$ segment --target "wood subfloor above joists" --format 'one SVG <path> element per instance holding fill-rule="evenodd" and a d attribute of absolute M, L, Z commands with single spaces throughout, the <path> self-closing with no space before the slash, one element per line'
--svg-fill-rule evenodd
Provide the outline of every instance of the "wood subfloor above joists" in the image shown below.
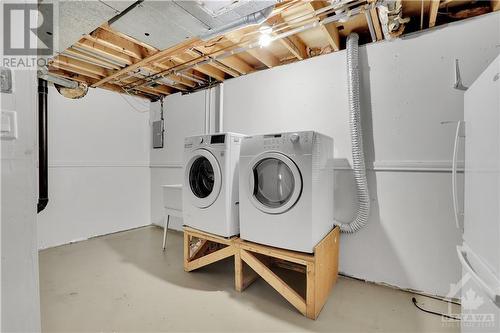
<path fill-rule="evenodd" d="M 154 100 L 178 92 L 184 93 L 201 89 L 231 78 L 336 51 L 345 48 L 345 40 L 351 32 L 359 33 L 361 44 L 383 40 L 388 27 L 381 17 L 385 9 L 380 7 L 386 2 L 379 0 L 356 0 L 348 2 L 315 1 L 285 0 L 277 4 L 265 22 L 260 25 L 249 26 L 220 35 L 205 41 L 198 38 L 190 38 L 174 46 L 161 50 L 114 29 L 105 22 L 101 26 L 85 35 L 73 45 L 51 59 L 49 70 L 52 74 L 80 82 L 94 88 L 101 88 Z M 388 13 L 401 23 L 396 36 L 499 10 L 500 0 L 486 1 L 460 0 L 398 0 L 394 9 Z M 267 38 L 268 42 L 265 47 L 262 40 Z"/>

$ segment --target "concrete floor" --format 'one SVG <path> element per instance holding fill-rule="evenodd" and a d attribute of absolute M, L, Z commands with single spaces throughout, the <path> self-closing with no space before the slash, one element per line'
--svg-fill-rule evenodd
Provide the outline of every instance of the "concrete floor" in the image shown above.
<path fill-rule="evenodd" d="M 241 294 L 233 290 L 233 260 L 229 259 L 191 273 L 184 273 L 182 265 L 182 234 L 177 232 L 169 232 L 167 253 L 161 252 L 162 229 L 155 227 L 146 227 L 45 250 L 40 252 L 40 281 L 43 332 L 66 331 L 118 331 L 227 332 L 459 332 L 458 324 L 443 325 L 440 317 L 424 313 L 416 309 L 411 301 L 412 294 L 405 292 L 341 277 L 317 321 L 312 321 L 302 316 L 276 292 L 262 280 L 257 281 Z M 446 311 L 446 306 L 440 302 L 416 296 L 424 306 L 440 311 Z"/>

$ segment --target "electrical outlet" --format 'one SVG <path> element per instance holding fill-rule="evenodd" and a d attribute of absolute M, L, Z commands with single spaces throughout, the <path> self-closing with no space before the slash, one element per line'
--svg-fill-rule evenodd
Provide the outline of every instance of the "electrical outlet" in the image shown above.
<path fill-rule="evenodd" d="M 10 68 L 4 67 L 0 67 L 0 92 L 3 93 L 12 93 L 12 72 Z"/>
<path fill-rule="evenodd" d="M 0 125 L 1 129 L 1 134 L 0 136 L 2 140 L 13 140 L 17 139 L 17 113 L 14 111 L 1 110 L 1 115 Z"/>

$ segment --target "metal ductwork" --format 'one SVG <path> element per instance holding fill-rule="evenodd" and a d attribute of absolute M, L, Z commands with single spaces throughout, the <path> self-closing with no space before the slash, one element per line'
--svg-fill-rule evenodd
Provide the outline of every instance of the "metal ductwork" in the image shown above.
<path fill-rule="evenodd" d="M 230 0 L 199 0 L 195 1 L 174 0 L 170 1 L 145 1 L 135 6 L 109 23 L 112 28 L 162 50 L 173 46 L 185 41 L 189 38 L 198 37 L 205 39 L 251 24 L 257 24 L 262 22 L 268 17 L 278 0 L 266 0 L 252 1 L 242 0 L 238 1 Z"/>
<path fill-rule="evenodd" d="M 258 12 L 248 15 L 230 23 L 220 27 L 212 30 L 200 36 L 201 40 L 209 40 L 213 38 L 238 29 L 243 28 L 247 26 L 254 25 L 258 25 L 264 22 L 270 15 L 272 13 L 273 7 L 269 7 Z"/>
<path fill-rule="evenodd" d="M 69 80 L 52 74 L 48 72 L 46 68 L 43 69 L 38 71 L 38 78 L 43 80 L 48 81 L 63 87 L 71 89 L 75 89 L 78 87 L 78 83 L 75 81 Z"/>

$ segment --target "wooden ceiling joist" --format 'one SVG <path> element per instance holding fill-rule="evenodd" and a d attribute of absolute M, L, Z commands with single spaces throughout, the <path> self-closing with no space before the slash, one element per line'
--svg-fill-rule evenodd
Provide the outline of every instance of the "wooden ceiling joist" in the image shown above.
<path fill-rule="evenodd" d="M 235 70 L 241 74 L 247 74 L 253 72 L 255 69 L 247 63 L 237 56 L 231 56 L 233 57 L 229 57 L 222 59 L 216 60 L 219 62 Z"/>
<path fill-rule="evenodd" d="M 379 41 L 383 39 L 383 35 L 382 30 L 380 23 L 379 17 L 377 11 L 377 10 L 375 7 L 370 9 L 370 14 L 374 28 L 377 41 Z M 375 2 L 375 0 L 369 0 L 369 3 L 371 3 Z"/>
<path fill-rule="evenodd" d="M 254 71 L 255 69 L 239 57 L 237 55 L 233 55 L 222 59 L 218 59 L 217 61 L 230 68 L 236 71 L 240 74 L 247 74 Z M 219 54 L 224 52 L 224 48 L 218 45 L 204 46 L 201 45 L 195 48 L 197 50 L 203 54 Z"/>
<path fill-rule="evenodd" d="M 151 93 L 159 96 L 163 94 L 164 95 L 168 95 L 176 92 L 176 90 L 170 87 L 160 84 L 155 85 L 157 86 L 150 86 L 146 85 L 140 86 L 134 89 L 148 93 Z M 127 85 L 133 83 L 137 81 L 138 80 L 133 78 L 129 78 L 124 80 L 123 80 L 119 83 L 123 83 Z M 143 80 L 139 80 L 139 83 L 147 83 Z M 127 90 L 123 88 L 122 88 L 122 90 Z"/>
<path fill-rule="evenodd" d="M 491 0 L 490 3 L 492 11 L 499 11 L 500 9 L 500 0 Z"/>
<path fill-rule="evenodd" d="M 69 48 L 63 52 L 62 55 L 75 58 L 75 59 L 83 61 L 92 64 L 98 65 L 105 68 L 109 69 L 113 69 L 117 70 L 121 68 L 121 67 L 114 63 L 107 61 L 103 60 L 102 58 L 98 58 L 91 56 L 88 54 L 77 50 L 72 48 Z"/>
<path fill-rule="evenodd" d="M 140 41 L 134 38 L 120 32 L 113 29 L 106 23 L 104 23 L 104 24 L 100 26 L 100 28 L 109 32 L 117 36 L 130 41 L 148 50 L 150 54 L 154 54 L 160 51 L 156 48 L 146 43 Z"/>
<path fill-rule="evenodd" d="M 202 73 L 213 78 L 218 81 L 223 81 L 225 78 L 224 72 L 217 68 L 207 64 L 203 65 L 201 65 L 193 67 Z M 184 63 L 190 61 L 191 61 L 195 58 L 185 53 L 184 54 L 180 54 L 173 57 L 174 60 L 180 63 Z"/>
<path fill-rule="evenodd" d="M 100 80 L 102 77 L 93 73 L 84 70 L 79 68 L 72 67 L 54 60 L 54 62 L 50 64 L 52 66 L 59 69 L 66 71 L 75 73 L 84 76 L 98 80 Z"/>
<path fill-rule="evenodd" d="M 49 66 L 50 73 L 56 75 L 60 77 L 87 84 L 88 85 L 91 80 L 89 77 L 78 74 L 73 73 L 75 72 L 66 71 L 57 67 Z"/>
<path fill-rule="evenodd" d="M 192 88 L 196 87 L 196 83 L 195 82 L 184 77 L 183 77 L 176 75 L 167 75 L 165 78 L 174 82 L 181 87 L 180 90 L 187 90 L 184 88 Z M 152 74 L 158 73 L 164 70 L 168 70 L 170 67 L 167 66 L 162 68 L 158 70 L 156 70 L 148 66 L 146 66 L 142 67 Z M 175 84 L 171 86 L 175 87 Z"/>
<path fill-rule="evenodd" d="M 159 52 L 148 57 L 143 59 L 142 60 L 107 77 L 94 84 L 93 83 L 93 87 L 97 87 L 121 75 L 138 68 L 151 62 L 158 61 L 169 56 L 171 56 L 181 51 L 185 51 L 186 49 L 195 45 L 199 43 L 199 39 L 190 39 L 173 47 Z"/>
<path fill-rule="evenodd" d="M 270 68 L 277 66 L 280 64 L 280 60 L 269 51 L 268 51 L 264 49 L 256 48 L 255 48 L 247 50 L 248 54 L 249 54 L 267 67 Z"/>
<path fill-rule="evenodd" d="M 351 32 L 359 33 L 361 43 L 371 41 L 367 18 L 371 18 L 376 40 L 383 40 L 384 36 L 381 28 L 378 10 L 373 5 L 377 0 L 364 0 L 337 3 L 351 10 L 356 6 L 362 13 L 358 15 L 352 15 L 342 22 L 334 22 L 305 30 L 301 28 L 335 14 L 337 2 L 314 0 L 285 0 L 276 5 L 266 23 L 273 28 L 273 35 L 276 39 L 280 34 L 293 31 L 293 34 L 277 39 L 267 48 L 259 48 L 255 47 L 261 35 L 258 26 L 250 26 L 215 37 L 210 42 L 192 38 L 170 48 L 161 50 L 113 29 L 106 23 L 82 38 L 76 43 L 51 60 L 49 71 L 56 75 L 97 87 L 147 98 L 156 98 L 181 91 L 186 92 L 194 91 L 216 81 L 221 82 L 228 78 L 247 74 L 264 68 L 268 68 L 339 50 L 346 45 L 344 40 Z M 412 24 L 401 23 L 401 33 L 405 34 L 419 30 L 420 17 L 428 18 L 429 27 L 483 14 L 490 11 L 500 10 L 500 0 L 492 0 L 485 7 L 484 2 L 471 0 L 426 0 L 423 7 L 421 1 L 402 0 L 402 18 L 410 18 Z"/>
<path fill-rule="evenodd" d="M 97 54 L 103 57 L 125 65 L 130 65 L 134 63 L 132 58 L 129 56 L 124 54 L 95 43 L 87 39 L 83 39 L 76 43 L 75 42 L 75 46 L 83 50 L 87 50 L 89 52 Z"/>
<path fill-rule="evenodd" d="M 108 31 L 103 29 L 98 28 L 94 32 L 89 35 L 84 36 L 84 38 L 94 43 L 99 44 L 103 46 L 118 52 L 121 52 L 133 58 L 140 60 L 150 55 L 150 51 L 146 49 L 135 43 L 123 38 L 119 37 Z"/>
<path fill-rule="evenodd" d="M 435 26 L 436 24 L 437 17 L 440 0 L 431 0 L 429 18 L 429 28 L 431 28 Z"/>
<path fill-rule="evenodd" d="M 270 68 L 280 65 L 280 60 L 273 54 L 269 51 L 263 48 L 252 48 L 247 51 L 247 53 L 267 67 Z M 242 31 L 237 31 L 229 33 L 224 36 L 233 43 L 237 45 L 246 45 L 243 41 L 244 37 Z"/>
<path fill-rule="evenodd" d="M 210 65 L 224 72 L 233 77 L 237 77 L 241 75 L 239 72 L 226 65 L 225 64 L 218 61 L 213 61 L 215 62 L 210 63 Z"/>
<path fill-rule="evenodd" d="M 320 25 L 320 29 L 323 33 L 328 42 L 335 52 L 340 50 L 340 38 L 338 29 L 334 23 L 330 23 L 325 25 Z M 313 1 L 309 3 L 313 11 L 318 10 L 329 5 L 327 1 Z M 321 14 L 317 19 L 318 21 L 325 17 Z"/>
<path fill-rule="evenodd" d="M 278 41 L 293 55 L 300 60 L 306 59 L 308 57 L 306 44 L 301 40 L 299 36 L 295 35 L 292 35 L 287 37 L 279 39 Z M 267 21 L 271 25 L 282 25 L 286 24 L 281 15 L 276 15 Z M 286 30 L 281 31 L 286 33 Z M 275 32 L 273 35 L 276 36 Z"/>
<path fill-rule="evenodd" d="M 298 36 L 292 35 L 293 36 L 286 37 L 279 40 L 282 45 L 289 50 L 289 52 L 293 54 L 297 59 L 302 60 L 308 58 L 307 50 L 307 46 L 305 44 Z"/>
<path fill-rule="evenodd" d="M 217 61 L 214 61 L 209 64 L 206 64 L 217 69 L 233 77 L 237 77 L 241 75 L 240 74 L 239 72 Z M 193 59 L 192 59 L 188 61 L 193 61 L 194 58 L 195 59 L 206 59 L 202 56 L 203 54 L 199 51 L 195 51 L 191 49 L 187 49 L 185 53 L 193 58 Z"/>
<path fill-rule="evenodd" d="M 109 75 L 109 71 L 101 67 L 78 60 L 61 55 L 55 58 L 54 62 L 60 63 L 72 68 L 81 69 L 99 76 L 103 76 L 104 77 L 108 75 Z"/>

